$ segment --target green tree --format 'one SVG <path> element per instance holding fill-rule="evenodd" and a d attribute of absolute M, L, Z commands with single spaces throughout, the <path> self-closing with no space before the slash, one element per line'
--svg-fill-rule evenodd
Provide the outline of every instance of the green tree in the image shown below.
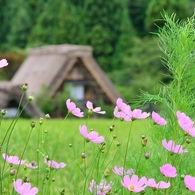
<path fill-rule="evenodd" d="M 10 21 L 10 30 L 7 36 L 7 39 L 8 43 L 11 47 L 16 46 L 14 47 L 24 48 L 26 45 L 27 39 L 32 25 L 31 20 L 31 18 L 28 12 L 29 8 L 27 2 L 26 2 L 22 0 L 17 0 L 17 2 L 12 8 L 15 14 L 13 16 Z"/>
<path fill-rule="evenodd" d="M 57 21 L 56 28 L 54 28 L 53 43 L 56 44 L 64 43 L 79 44 L 84 44 L 85 42 L 84 27 L 82 21 L 80 6 L 79 8 L 77 8 L 73 5 L 69 3 L 65 3 L 60 6 L 59 11 L 57 14 Z"/>
<path fill-rule="evenodd" d="M 109 75 L 111 79 L 116 85 L 118 90 L 123 96 L 123 98 L 132 103 L 134 103 L 135 99 L 140 95 L 142 90 L 152 93 L 158 89 L 158 83 L 162 81 L 168 82 L 167 78 L 163 75 L 166 73 L 166 68 L 162 64 L 158 56 L 162 56 L 162 53 L 159 48 L 157 43 L 158 39 L 157 37 L 152 38 L 150 37 L 146 37 L 141 39 L 139 38 L 134 38 L 134 45 L 131 49 L 132 55 L 125 58 L 126 68 L 125 68 L 111 72 Z"/>
<path fill-rule="evenodd" d="M 0 0 L 0 27 L 1 25 L 0 32 L 0 46 L 1 44 L 0 50 L 3 51 L 4 47 L 3 49 L 3 44 L 7 43 L 6 42 L 6 35 L 8 30 L 8 26 L 9 26 L 7 22 L 5 16 L 6 14 L 6 12 L 8 15 L 9 13 L 10 12 L 7 13 L 7 6 L 8 2 L 9 1 Z"/>
<path fill-rule="evenodd" d="M 185 18 L 190 16 L 191 12 L 190 11 L 190 0 L 184 0 L 186 1 L 180 0 L 150 0 L 150 1 L 146 10 L 145 26 L 148 31 L 152 31 L 153 32 L 158 30 L 158 28 L 156 26 L 162 27 L 164 24 L 164 20 L 162 19 L 162 15 L 164 11 L 168 14 L 176 13 L 177 19 L 185 19 Z M 155 23 L 156 25 L 153 24 Z"/>
<path fill-rule="evenodd" d="M 37 23 L 33 28 L 33 29 L 29 38 L 29 44 L 32 45 L 36 46 L 46 44 L 61 44 L 66 43 L 75 44 L 79 44 L 84 42 L 83 33 L 84 29 L 83 29 L 81 20 L 81 16 L 78 14 L 77 9 L 69 0 L 64 1 L 58 0 L 54 1 L 52 0 L 48 0 L 48 1 L 45 5 L 44 10 L 40 15 L 38 19 Z"/>
<path fill-rule="evenodd" d="M 41 11 L 42 7 L 41 5 L 47 0 L 39 0 L 35 1 L 29 0 L 16 0 L 14 1 L 10 0 L 4 1 L 0 0 L 0 12 L 1 30 L 1 34 L 0 39 L 1 47 L 2 51 L 4 49 L 8 50 L 13 47 L 22 48 L 26 47 L 27 40 L 32 27 L 36 22 L 36 19 Z"/>
<path fill-rule="evenodd" d="M 43 11 L 39 16 L 37 20 L 37 22 L 34 27 L 33 27 L 29 37 L 28 44 L 28 45 L 33 46 L 38 46 L 46 44 L 52 44 L 52 37 L 54 34 L 54 28 L 55 28 L 58 21 L 57 19 L 57 15 L 60 5 L 59 3 L 65 1 L 55 0 L 57 1 L 48 0 L 48 2 L 46 2 L 44 6 Z"/>
<path fill-rule="evenodd" d="M 108 72 L 123 66 L 122 62 L 119 64 L 112 59 L 116 56 L 122 56 L 117 52 L 124 52 L 128 48 L 132 46 L 132 42 L 131 40 L 133 32 L 134 31 L 127 11 L 127 7 L 125 1 L 121 0 L 107 1 L 101 0 L 97 1 L 93 0 L 86 0 L 84 7 L 84 22 L 86 33 L 87 40 L 87 44 L 92 46 L 94 49 L 94 55 L 97 60 L 104 70 Z M 127 42 L 124 44 L 124 40 Z"/>
<path fill-rule="evenodd" d="M 146 31 L 144 24 L 145 17 L 146 11 L 147 6 L 150 0 L 135 0 L 137 1 L 131 0 L 127 0 L 128 7 L 128 11 L 130 16 L 132 20 L 132 23 L 136 31 L 136 33 L 139 37 L 143 37 L 147 35 L 148 35 L 148 31 Z"/>
<path fill-rule="evenodd" d="M 127 63 L 125 63 L 125 58 L 129 57 L 131 54 L 131 48 L 133 45 L 133 37 L 135 32 L 134 31 L 130 20 L 129 19 L 127 6 L 125 2 L 124 1 L 123 7 L 124 5 L 124 9 L 121 16 L 122 20 L 120 25 L 119 28 L 119 36 L 116 43 L 114 54 L 112 58 L 113 69 L 124 68 L 126 68 Z"/>

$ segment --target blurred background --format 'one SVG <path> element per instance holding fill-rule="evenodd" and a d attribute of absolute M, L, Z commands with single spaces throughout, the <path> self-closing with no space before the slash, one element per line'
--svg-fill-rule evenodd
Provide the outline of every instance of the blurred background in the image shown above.
<path fill-rule="evenodd" d="M 54 0 L 0 0 L 0 59 L 6 58 L 10 65 L 0 71 L 0 80 L 7 81 L 11 79 L 26 57 L 29 48 L 36 48 L 44 45 L 61 44 L 67 44 L 88 45 L 93 47 L 93 56 L 114 84 L 117 90 L 130 105 L 140 94 L 140 90 L 147 91 L 153 93 L 158 90 L 158 83 L 169 83 L 171 77 L 167 75 L 168 71 L 159 58 L 163 57 L 158 45 L 158 27 L 162 27 L 164 23 L 162 19 L 162 15 L 163 11 L 169 14 L 175 13 L 177 19 L 181 20 L 194 15 L 195 0 L 111 0 Z M 64 103 L 62 104 L 68 96 L 67 91 L 60 94 L 56 94 L 55 100 L 49 99 L 42 99 L 44 92 L 39 97 L 39 102 L 44 112 L 52 112 L 51 101 L 57 102 L 58 106 L 63 109 Z"/>

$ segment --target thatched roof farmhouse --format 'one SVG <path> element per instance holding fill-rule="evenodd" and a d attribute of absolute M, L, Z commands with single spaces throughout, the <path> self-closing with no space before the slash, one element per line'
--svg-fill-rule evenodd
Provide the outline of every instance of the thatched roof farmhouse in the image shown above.
<path fill-rule="evenodd" d="M 22 85 L 27 82 L 28 88 L 27 95 L 35 96 L 40 93 L 44 85 L 48 90 L 51 97 L 55 95 L 57 91 L 61 90 L 65 84 L 71 84 L 71 89 L 70 93 L 74 98 L 84 104 L 88 99 L 95 103 L 100 97 L 105 103 L 114 104 L 119 95 L 112 83 L 97 63 L 93 57 L 92 52 L 92 47 L 88 46 L 83 46 L 63 44 L 61 45 L 54 45 L 39 47 L 41 48 L 32 49 L 29 51 L 28 56 L 22 64 L 8 85 L 13 87 Z M 34 112 L 33 116 L 39 114 Z M 2 90 L 0 86 L 0 95 Z M 1 102 L 0 107 L 2 107 Z"/>

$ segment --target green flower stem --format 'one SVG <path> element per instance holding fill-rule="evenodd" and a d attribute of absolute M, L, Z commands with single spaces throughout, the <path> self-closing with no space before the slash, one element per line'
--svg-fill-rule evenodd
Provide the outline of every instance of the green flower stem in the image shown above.
<path fill-rule="evenodd" d="M 39 158 L 40 160 L 39 155 L 41 145 L 40 141 L 40 137 L 42 137 L 41 134 L 42 134 L 41 129 L 42 129 L 42 125 L 40 125 L 38 131 L 38 135 L 37 146 L 38 144 L 37 153 L 37 163 L 38 169 L 39 170 L 40 166 L 40 162 L 39 164 L 40 161 Z M 40 176 L 40 172 L 41 171 L 37 171 L 36 175 L 37 177 L 37 186 L 39 186 Z M 42 146 L 43 148 L 43 145 Z"/>
<path fill-rule="evenodd" d="M 142 146 L 141 151 L 137 164 L 135 171 L 136 174 L 138 169 L 138 168 L 140 164 L 141 157 L 143 156 L 144 148 L 146 146 Z"/>
<path fill-rule="evenodd" d="M 19 105 L 18 106 L 16 116 L 15 114 L 14 118 L 11 123 L 9 127 L 8 126 L 8 130 L 7 130 L 5 135 L 2 141 L 1 146 L 2 147 L 7 136 L 10 130 L 13 131 L 14 128 L 21 114 L 24 110 L 25 107 L 27 106 L 28 102 L 26 104 L 22 109 L 20 112 L 20 106 L 21 108 L 22 101 L 24 97 L 25 92 L 23 92 L 19 102 Z M 7 144 L 8 146 L 8 143 Z"/>
<path fill-rule="evenodd" d="M 31 129 L 27 140 L 24 148 L 22 154 L 20 158 L 21 161 L 23 157 L 29 142 L 30 138 L 32 134 L 32 132 L 34 128 L 35 127 L 31 127 Z M 16 180 L 19 170 L 21 166 L 21 164 L 19 164 L 17 168 L 15 176 L 15 180 Z M 14 188 L 13 191 L 14 193 Z"/>
<path fill-rule="evenodd" d="M 133 122 L 133 120 L 130 125 L 130 129 L 128 135 L 126 147 L 125 151 L 124 162 L 124 168 L 125 170 L 126 163 L 127 153 L 129 145 L 132 128 Z"/>
<path fill-rule="evenodd" d="M 56 140 L 56 143 L 55 144 L 53 153 L 51 157 L 53 159 L 54 156 L 56 152 L 58 144 L 61 134 L 62 128 L 64 125 L 64 124 L 70 113 L 69 111 L 66 116 L 64 118 L 61 124 L 60 128 L 60 132 Z"/>
<path fill-rule="evenodd" d="M 76 180 L 74 188 L 74 194 L 78 194 L 78 191 L 77 191 L 79 188 L 80 174 L 79 175 L 80 169 L 80 168 L 82 161 L 82 157 L 80 160 L 79 158 L 79 163 L 76 163 Z"/>
<path fill-rule="evenodd" d="M 20 116 L 28 104 L 30 102 L 26 102 L 26 103 L 20 112 L 19 111 L 23 97 L 24 97 L 24 91 L 20 100 L 19 107 L 18 105 L 18 110 L 15 117 L 14 118 L 11 123 L 5 135 L 1 144 L 1 148 L 2 147 L 4 143 L 7 136 L 8 136 L 7 143 L 6 142 L 5 153 L 7 154 L 9 142 L 11 138 L 11 136 L 14 130 L 14 128 Z M 3 178 L 4 170 L 6 161 L 4 160 L 3 164 L 2 168 L 3 167 L 1 170 L 1 174 L 0 178 Z M 1 179 L 0 181 L 0 189 L 1 187 L 0 191 L 2 195 L 3 185 Z M 8 134 L 9 130 L 10 131 L 9 136 Z"/>
<path fill-rule="evenodd" d="M 94 161 L 90 164 L 92 165 L 87 175 L 86 174 L 86 178 L 84 184 L 83 190 L 83 194 L 85 194 L 87 180 L 92 173 L 92 172 L 94 169 L 95 163 L 97 158 L 99 158 L 100 152 L 99 148 L 96 154 L 94 154 Z"/>

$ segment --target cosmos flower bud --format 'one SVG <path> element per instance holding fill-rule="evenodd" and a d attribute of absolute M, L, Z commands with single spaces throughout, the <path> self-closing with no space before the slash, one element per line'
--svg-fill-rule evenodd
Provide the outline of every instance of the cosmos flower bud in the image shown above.
<path fill-rule="evenodd" d="M 65 193 L 65 189 L 64 189 L 59 193 L 62 195 L 66 194 Z"/>
<path fill-rule="evenodd" d="M 120 118 L 120 121 L 124 121 L 124 118 Z"/>
<path fill-rule="evenodd" d="M 29 102 L 33 101 L 34 97 L 33 96 L 29 96 L 28 99 Z"/>
<path fill-rule="evenodd" d="M 22 91 L 26 91 L 28 88 L 28 84 L 26 83 L 21 87 Z"/>
<path fill-rule="evenodd" d="M 45 119 L 41 118 L 39 120 L 39 124 L 42 125 L 44 120 Z"/>
<path fill-rule="evenodd" d="M 145 155 L 144 155 L 146 159 L 149 159 L 150 158 L 150 154 L 149 153 L 145 153 Z"/>
<path fill-rule="evenodd" d="M 26 170 L 28 165 L 26 162 L 24 165 L 24 170 Z"/>
<path fill-rule="evenodd" d="M 117 141 L 117 144 L 116 144 L 118 148 L 121 144 L 120 141 Z"/>
<path fill-rule="evenodd" d="M 25 176 L 23 180 L 25 182 L 29 183 L 30 182 L 30 178 L 29 178 Z"/>
<path fill-rule="evenodd" d="M 86 153 L 82 153 L 81 156 L 84 160 L 86 157 Z"/>
<path fill-rule="evenodd" d="M 104 175 L 105 177 L 109 175 L 110 171 L 109 169 L 106 169 L 104 173 Z"/>
<path fill-rule="evenodd" d="M 1 111 L 1 115 L 4 116 L 7 114 L 7 110 L 3 109 Z"/>
<path fill-rule="evenodd" d="M 191 141 L 190 139 L 186 139 L 186 143 L 188 144 L 192 142 Z"/>
<path fill-rule="evenodd" d="M 113 135 L 113 139 L 114 139 L 118 136 L 115 135 Z"/>
<path fill-rule="evenodd" d="M 69 144 L 69 147 L 72 147 L 72 144 Z"/>
<path fill-rule="evenodd" d="M 12 176 L 16 174 L 16 170 L 14 169 L 10 171 L 10 175 L 12 175 Z"/>
<path fill-rule="evenodd" d="M 52 182 L 55 182 L 55 178 L 52 178 Z"/>
<path fill-rule="evenodd" d="M 181 174 L 180 178 L 183 180 L 184 180 L 185 176 L 184 174 Z"/>
<path fill-rule="evenodd" d="M 36 124 L 33 120 L 31 123 L 31 127 L 33 128 L 37 125 Z"/>
<path fill-rule="evenodd" d="M 148 139 L 144 138 L 146 139 L 143 139 L 142 144 L 142 146 L 146 146 L 147 144 Z"/>
<path fill-rule="evenodd" d="M 144 139 L 145 139 L 145 135 L 141 135 L 141 138 Z"/>
<path fill-rule="evenodd" d="M 47 119 L 51 118 L 49 114 L 46 114 L 45 117 Z"/>
<path fill-rule="evenodd" d="M 113 131 L 115 126 L 116 125 L 111 125 L 110 127 L 110 131 Z"/>

